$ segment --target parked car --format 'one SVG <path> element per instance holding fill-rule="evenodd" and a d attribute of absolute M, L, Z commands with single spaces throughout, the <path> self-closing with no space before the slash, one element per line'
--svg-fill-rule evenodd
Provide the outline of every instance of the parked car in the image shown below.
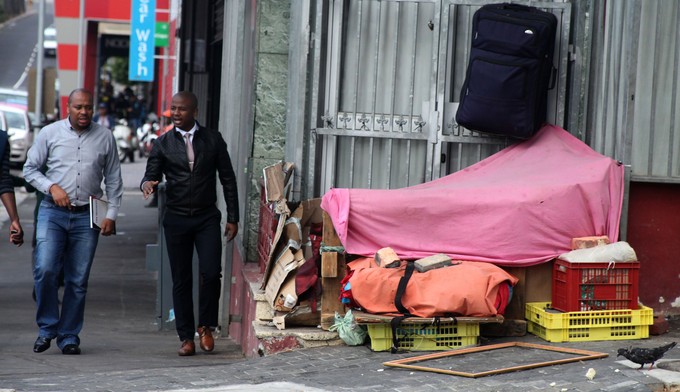
<path fill-rule="evenodd" d="M 7 88 L 0 88 L 0 104 L 4 104 L 20 108 L 26 110 L 28 106 L 28 93 L 25 91 Z"/>
<path fill-rule="evenodd" d="M 5 105 L 15 107 L 24 110 L 28 110 L 28 94 L 26 91 L 6 88 L 0 88 L 0 105 Z M 55 108 L 51 112 L 43 113 L 39 120 L 35 112 L 28 112 L 29 119 L 33 128 L 37 133 L 42 127 L 58 119 L 57 104 L 59 103 L 55 101 Z M 55 82 L 55 88 L 58 88 L 58 79 Z M 58 89 L 57 92 L 58 97 Z"/>
<path fill-rule="evenodd" d="M 50 26 L 45 28 L 43 34 L 43 45 L 44 55 L 50 57 L 56 57 L 57 44 L 56 37 L 56 29 L 54 26 Z"/>
<path fill-rule="evenodd" d="M 7 131 L 9 139 L 10 149 L 10 167 L 22 168 L 26 160 L 28 149 L 32 146 L 34 133 L 28 113 L 26 110 L 4 104 L 0 104 L 0 128 Z"/>

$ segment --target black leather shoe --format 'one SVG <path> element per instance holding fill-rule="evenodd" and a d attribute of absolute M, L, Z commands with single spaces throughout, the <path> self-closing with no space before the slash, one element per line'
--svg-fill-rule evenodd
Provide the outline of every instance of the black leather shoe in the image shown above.
<path fill-rule="evenodd" d="M 36 353 L 40 353 L 45 351 L 50 347 L 51 343 L 51 339 L 42 337 L 38 337 L 35 342 L 34 344 L 33 351 Z"/>
<path fill-rule="evenodd" d="M 62 353 L 65 355 L 77 355 L 81 354 L 81 351 L 78 345 L 74 344 L 68 344 L 62 349 Z"/>

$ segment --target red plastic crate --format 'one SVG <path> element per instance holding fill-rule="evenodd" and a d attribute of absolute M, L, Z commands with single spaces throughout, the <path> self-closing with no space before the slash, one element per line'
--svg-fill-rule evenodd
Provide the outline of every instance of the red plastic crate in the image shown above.
<path fill-rule="evenodd" d="M 600 310 L 611 310 L 630 309 L 634 310 L 638 308 L 639 262 L 604 263 L 572 263 L 558 259 L 554 263 L 553 273 L 552 296 L 552 307 L 565 312 Z"/>

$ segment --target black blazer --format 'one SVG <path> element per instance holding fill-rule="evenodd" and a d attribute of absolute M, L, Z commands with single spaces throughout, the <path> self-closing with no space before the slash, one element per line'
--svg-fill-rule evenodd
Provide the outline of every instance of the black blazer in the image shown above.
<path fill-rule="evenodd" d="M 180 133 L 174 128 L 164 134 L 155 141 L 148 159 L 145 174 L 140 185 L 147 181 L 161 181 L 163 174 L 166 179 L 166 205 L 169 211 L 182 215 L 192 215 L 199 213 L 215 206 L 217 200 L 216 193 L 216 174 L 218 174 L 222 186 L 227 209 L 227 222 L 236 224 L 239 220 L 239 210 L 236 178 L 225 141 L 220 133 L 200 126 L 191 139 L 195 155 L 194 170 L 190 170 L 186 153 L 186 145 Z"/>

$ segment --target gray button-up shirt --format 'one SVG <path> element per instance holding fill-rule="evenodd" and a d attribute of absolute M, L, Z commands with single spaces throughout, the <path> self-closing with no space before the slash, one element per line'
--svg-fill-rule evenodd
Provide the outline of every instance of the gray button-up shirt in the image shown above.
<path fill-rule="evenodd" d="M 101 184 L 104 179 L 107 199 L 109 203 L 106 217 L 115 221 L 119 210 L 123 192 L 123 186 L 120 166 L 115 139 L 110 130 L 93 122 L 87 130 L 79 132 L 72 128 L 68 118 L 51 124 L 41 129 L 27 155 L 27 159 L 23 171 L 25 179 L 39 191 L 49 195 L 49 188 L 56 183 L 67 193 L 71 203 L 79 206 L 88 204 L 90 195 L 101 199 L 103 195 Z"/>

